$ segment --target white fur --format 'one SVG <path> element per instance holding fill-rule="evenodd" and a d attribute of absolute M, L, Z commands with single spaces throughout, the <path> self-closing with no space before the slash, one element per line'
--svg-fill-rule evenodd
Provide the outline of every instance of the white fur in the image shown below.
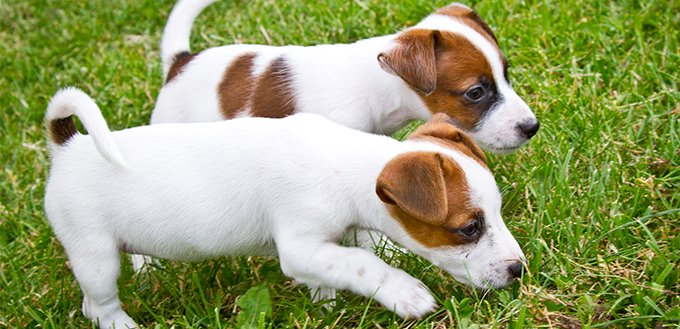
<path fill-rule="evenodd" d="M 320 114 L 339 124 L 366 132 L 390 134 L 414 120 L 428 120 L 432 115 L 418 95 L 400 78 L 382 69 L 377 56 L 394 45 L 393 40 L 400 34 L 394 34 L 362 40 L 351 44 L 320 45 L 311 47 L 288 46 L 278 47 L 250 45 L 231 45 L 204 50 L 182 68 L 181 72 L 161 89 L 151 119 L 151 123 L 199 122 L 219 121 L 224 119 L 220 113 L 217 90 L 224 73 L 233 59 L 248 52 L 256 54 L 254 74 L 260 74 L 276 57 L 283 57 L 291 69 L 297 112 Z M 491 65 L 503 100 L 495 109 L 489 111 L 473 131 L 467 131 L 483 149 L 497 153 L 510 153 L 528 141 L 518 128 L 519 124 L 537 120 L 530 109 L 504 79 L 500 53 L 482 36 L 471 28 L 447 16 L 432 14 L 414 27 L 449 31 L 463 35 L 482 51 Z M 175 55 L 183 51 L 189 51 L 188 38 L 193 20 L 200 11 L 215 0 L 180 0 L 171 13 L 163 35 L 162 56 L 165 78 Z M 238 116 L 250 115 L 248 109 Z"/>
<path fill-rule="evenodd" d="M 500 217 L 500 195 L 493 176 L 478 163 L 458 152 L 425 142 L 398 142 L 388 137 L 363 133 L 333 123 L 317 115 L 301 114 L 282 119 L 245 118 L 213 123 L 157 125 L 133 128 L 108 134 L 104 125 L 84 123 L 91 135 L 76 134 L 63 146 L 52 144 L 52 163 L 45 196 L 45 211 L 55 233 L 65 249 L 84 295 L 83 313 L 103 327 L 116 328 L 135 327 L 135 322 L 121 309 L 116 281 L 119 275 L 120 249 L 177 261 L 191 261 L 227 255 L 278 255 L 283 273 L 308 286 L 346 289 L 374 299 L 402 317 L 420 317 L 435 307 L 435 300 L 421 282 L 401 270 L 393 268 L 365 249 L 337 246 L 347 231 L 354 228 L 376 230 L 448 271 L 458 280 L 480 286 L 486 283 L 495 287 L 506 285 L 511 279 L 506 268 L 504 276 L 497 265 L 507 261 L 523 259 L 523 254 Z M 474 205 L 484 210 L 490 238 L 462 247 L 425 248 L 407 234 L 376 195 L 376 181 L 384 166 L 399 154 L 416 151 L 435 151 L 459 163 L 465 172 Z M 70 113 L 83 114 L 103 121 L 93 101 L 76 88 L 58 92 L 47 110 L 47 118 L 59 118 Z M 116 159 L 112 148 L 96 148 L 94 144 L 104 141 L 117 146 L 128 165 L 124 168 L 105 159 Z"/>

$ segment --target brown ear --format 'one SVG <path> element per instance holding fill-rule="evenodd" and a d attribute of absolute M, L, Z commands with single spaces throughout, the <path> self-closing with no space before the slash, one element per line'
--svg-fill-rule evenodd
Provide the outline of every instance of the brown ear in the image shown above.
<path fill-rule="evenodd" d="M 447 114 L 439 113 L 432 117 L 429 121 L 420 127 L 408 136 L 406 140 L 415 140 L 429 137 L 434 138 L 448 146 L 456 149 L 471 157 L 484 166 L 487 166 L 487 159 L 484 153 L 469 135 L 456 126 Z"/>
<path fill-rule="evenodd" d="M 394 40 L 395 44 L 391 49 L 378 55 L 378 60 L 382 68 L 389 73 L 397 75 L 414 88 L 428 95 L 434 91 L 436 87 L 436 77 L 435 47 L 440 36 L 439 30 L 413 29 L 403 32 Z"/>
<path fill-rule="evenodd" d="M 445 220 L 448 210 L 448 204 L 442 168 L 442 159 L 440 154 L 429 152 L 415 152 L 401 155 L 395 158 L 387 164 L 379 176 L 376 187 L 376 192 L 381 200 L 386 203 L 396 205 L 412 216 L 424 221 L 434 223 L 440 223 Z"/>

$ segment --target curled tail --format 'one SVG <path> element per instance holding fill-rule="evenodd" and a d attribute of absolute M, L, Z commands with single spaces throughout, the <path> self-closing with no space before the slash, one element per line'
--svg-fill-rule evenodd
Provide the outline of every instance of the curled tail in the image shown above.
<path fill-rule="evenodd" d="M 166 80 L 171 67 L 178 57 L 182 57 L 190 53 L 190 45 L 189 45 L 191 29 L 194 21 L 201 11 L 216 0 L 179 0 L 174 7 L 170 14 L 162 35 L 161 48 L 161 57 L 163 68 L 163 76 Z"/>
<path fill-rule="evenodd" d="M 127 167 L 127 163 L 112 138 L 111 134 L 98 106 L 89 96 L 77 88 L 71 87 L 59 91 L 53 96 L 48 105 L 45 117 L 49 139 L 55 147 L 65 146 L 73 136 L 79 134 L 75 126 L 72 115 L 76 115 L 80 120 L 87 131 L 92 138 L 100 154 L 108 161 L 113 164 L 123 168 Z"/>

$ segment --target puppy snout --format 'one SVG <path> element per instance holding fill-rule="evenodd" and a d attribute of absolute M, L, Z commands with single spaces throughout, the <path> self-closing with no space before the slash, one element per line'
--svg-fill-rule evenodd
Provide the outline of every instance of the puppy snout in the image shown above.
<path fill-rule="evenodd" d="M 513 279 L 515 278 L 519 278 L 523 275 L 524 269 L 523 263 L 519 261 L 514 261 L 508 268 L 509 271 Z"/>
<path fill-rule="evenodd" d="M 537 132 L 539 129 L 540 125 L 539 121 L 534 119 L 534 120 L 529 121 L 519 124 L 518 127 L 521 131 L 526 137 L 528 139 L 532 138 Z"/>

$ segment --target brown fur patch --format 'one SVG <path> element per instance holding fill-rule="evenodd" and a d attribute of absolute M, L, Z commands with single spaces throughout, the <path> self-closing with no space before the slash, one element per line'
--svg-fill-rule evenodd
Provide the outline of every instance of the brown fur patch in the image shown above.
<path fill-rule="evenodd" d="M 464 96 L 466 91 L 481 84 L 482 80 L 488 83 L 489 90 L 496 91 L 493 72 L 490 64 L 483 53 L 463 35 L 445 31 L 435 31 L 424 29 L 411 29 L 400 34 L 395 40 L 395 46 L 378 56 L 381 66 L 386 67 L 400 77 L 416 91 L 420 91 L 420 97 L 432 113 L 445 113 L 450 116 L 459 127 L 466 131 L 473 131 L 484 115 L 495 103 L 498 98 L 489 98 L 483 102 L 472 102 Z M 450 6 L 449 10 L 460 10 L 461 6 Z M 468 11 L 476 15 L 473 11 Z"/>
<path fill-rule="evenodd" d="M 69 117 L 50 120 L 48 123 L 48 131 L 50 138 L 52 142 L 58 145 L 62 146 L 67 143 L 70 138 L 78 133 L 72 116 Z"/>
<path fill-rule="evenodd" d="M 217 91 L 221 113 L 224 119 L 231 119 L 235 117 L 237 113 L 245 109 L 247 103 L 252 94 L 256 79 L 253 75 L 252 68 L 255 54 L 246 54 L 238 57 L 231 63 L 225 72 L 222 80 L 218 86 Z"/>
<path fill-rule="evenodd" d="M 484 153 L 474 141 L 471 137 L 454 125 L 451 119 L 445 113 L 439 113 L 434 116 L 425 124 L 421 126 L 408 136 L 406 140 L 422 140 L 431 142 L 447 148 L 457 150 L 478 162 L 479 164 L 488 169 L 487 164 L 487 159 Z"/>
<path fill-rule="evenodd" d="M 469 188 L 461 167 L 452 159 L 437 153 L 429 152 L 414 152 L 398 156 L 385 166 L 377 181 L 376 191 L 381 199 L 386 205 L 390 213 L 413 239 L 428 248 L 460 245 L 466 243 L 462 237 L 454 231 L 463 227 L 476 219 L 479 209 L 470 208 Z M 415 213 L 410 208 L 415 207 L 425 209 L 433 207 L 442 207 L 433 212 L 444 215 L 428 218 Z M 424 176 L 411 169 L 415 167 L 422 166 L 427 167 L 425 171 L 437 172 L 439 177 Z M 419 180 L 415 176 L 423 176 L 426 180 Z M 438 181 L 442 183 L 441 189 Z"/>
<path fill-rule="evenodd" d="M 396 204 L 407 213 L 425 222 L 436 223 L 443 221 L 446 215 L 447 203 L 445 185 L 440 164 L 440 157 L 437 153 L 415 152 L 398 156 L 387 164 L 380 175 L 375 188 L 378 195 L 384 202 Z"/>
<path fill-rule="evenodd" d="M 294 90 L 291 85 L 292 81 L 292 76 L 285 59 L 280 57 L 273 61 L 268 68 L 260 77 L 254 92 L 251 104 L 252 111 L 251 116 L 258 117 L 282 118 L 294 113 L 296 108 Z"/>
<path fill-rule="evenodd" d="M 461 5 L 453 4 L 448 6 L 441 8 L 434 13 L 438 14 L 448 16 L 458 20 L 462 23 L 470 27 L 489 41 L 497 50 L 502 64 L 505 70 L 507 71 L 508 64 L 507 59 L 503 56 L 497 39 L 493 31 L 487 23 L 482 18 L 478 13 L 471 9 Z M 506 71 L 505 78 L 508 79 Z"/>
<path fill-rule="evenodd" d="M 495 85 L 493 73 L 491 66 L 482 52 L 477 48 L 464 36 L 449 32 L 442 31 L 436 51 L 436 58 L 437 86 L 433 94 L 420 96 L 432 113 L 445 113 L 453 119 L 457 126 L 466 131 L 472 131 L 485 113 L 493 104 L 488 102 L 476 103 L 469 101 L 464 95 L 467 90 L 480 84 L 482 80 L 486 80 L 495 91 Z"/>
<path fill-rule="evenodd" d="M 402 33 L 394 40 L 395 44 L 391 49 L 378 55 L 378 59 L 382 65 L 387 67 L 416 90 L 428 95 L 435 90 L 437 76 L 435 58 L 435 49 L 437 40 L 439 36 L 439 31 L 423 29 L 411 29 Z"/>
<path fill-rule="evenodd" d="M 487 39 L 490 43 L 498 48 L 498 42 L 492 30 L 481 17 L 473 10 L 461 5 L 455 4 L 443 7 L 437 10 L 435 14 L 443 15 L 451 17 L 470 27 Z"/>
<path fill-rule="evenodd" d="M 169 83 L 174 77 L 181 73 L 183 67 L 191 61 L 199 53 L 193 54 L 188 53 L 190 52 L 183 52 L 176 54 L 173 63 L 170 68 L 167 75 L 165 83 Z"/>

